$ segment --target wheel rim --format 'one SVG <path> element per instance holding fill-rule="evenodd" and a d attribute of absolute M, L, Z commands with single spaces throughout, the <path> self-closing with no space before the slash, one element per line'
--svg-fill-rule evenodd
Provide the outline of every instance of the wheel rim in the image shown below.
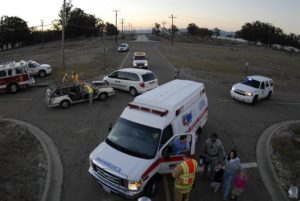
<path fill-rule="evenodd" d="M 14 83 L 12 86 L 11 84 L 10 91 L 14 93 L 15 92 L 17 91 L 17 87 Z"/>
<path fill-rule="evenodd" d="M 133 97 L 134 96 L 136 95 L 136 90 L 133 88 L 131 88 L 130 93 Z"/>
<path fill-rule="evenodd" d="M 107 94 L 101 94 L 100 97 L 101 100 L 105 100 L 107 96 L 105 95 Z"/>
<path fill-rule="evenodd" d="M 41 72 L 40 73 L 40 77 L 44 77 L 45 76 L 45 72 L 43 71 Z"/>
<path fill-rule="evenodd" d="M 65 108 L 67 108 L 69 104 L 68 103 L 67 101 L 63 101 L 62 103 L 62 107 Z"/>

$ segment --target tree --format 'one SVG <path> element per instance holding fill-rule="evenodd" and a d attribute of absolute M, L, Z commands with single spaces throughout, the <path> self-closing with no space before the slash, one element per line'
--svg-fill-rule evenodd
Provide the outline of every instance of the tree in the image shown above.
<path fill-rule="evenodd" d="M 155 23 L 154 27 L 152 29 L 152 34 L 156 35 L 157 37 L 160 33 L 160 24 L 159 23 Z"/>
<path fill-rule="evenodd" d="M 213 34 L 214 33 L 206 28 L 199 28 L 198 33 L 199 36 L 204 37 L 211 37 Z"/>
<path fill-rule="evenodd" d="M 179 30 L 176 25 L 173 25 L 173 29 L 172 28 L 172 25 L 170 29 L 169 28 L 169 33 L 171 33 L 172 35 L 172 30 L 173 30 L 173 35 L 174 34 L 176 34 Z"/>
<path fill-rule="evenodd" d="M 119 32 L 114 24 L 112 24 L 108 22 L 106 22 L 106 35 L 111 36 L 116 35 L 116 30 L 117 32 L 118 35 L 119 33 Z"/>
<path fill-rule="evenodd" d="M 69 17 L 67 21 L 66 30 L 66 37 L 69 38 L 87 37 L 92 36 L 97 36 L 99 32 L 99 28 L 97 28 L 97 20 L 95 16 L 93 15 L 87 14 L 82 10 L 79 8 L 74 8 L 70 13 Z"/>
<path fill-rule="evenodd" d="M 220 29 L 218 29 L 217 27 L 213 29 L 215 30 L 213 31 L 215 36 L 218 36 L 216 37 L 220 36 Z"/>
<path fill-rule="evenodd" d="M 190 23 L 189 25 L 188 23 L 187 29 L 188 33 L 193 36 L 197 35 L 199 31 L 199 27 L 194 23 Z"/>
<path fill-rule="evenodd" d="M 66 2 L 65 9 L 65 16 L 66 22 L 67 22 L 70 16 L 72 8 L 73 8 L 72 0 L 68 0 L 70 1 Z M 60 10 L 58 16 L 59 14 L 59 21 L 62 26 L 63 11 L 63 4 Z"/>
<path fill-rule="evenodd" d="M 1 49 L 5 44 L 6 46 L 6 47 L 10 44 L 13 49 L 15 47 L 18 42 L 20 46 L 21 45 L 27 41 L 30 35 L 30 31 L 28 27 L 26 22 L 22 19 L 18 17 L 15 16 L 11 17 L 6 16 L 2 16 L 0 22 L 0 40 Z"/>

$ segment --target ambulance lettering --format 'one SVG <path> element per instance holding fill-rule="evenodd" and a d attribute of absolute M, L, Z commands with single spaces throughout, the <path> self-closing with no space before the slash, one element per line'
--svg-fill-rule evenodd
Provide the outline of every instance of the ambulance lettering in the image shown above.
<path fill-rule="evenodd" d="M 121 168 L 114 165 L 98 157 L 95 159 L 95 160 L 108 168 L 113 171 L 119 173 L 119 174 L 124 176 L 127 177 L 127 175 L 121 172 L 122 170 Z"/>

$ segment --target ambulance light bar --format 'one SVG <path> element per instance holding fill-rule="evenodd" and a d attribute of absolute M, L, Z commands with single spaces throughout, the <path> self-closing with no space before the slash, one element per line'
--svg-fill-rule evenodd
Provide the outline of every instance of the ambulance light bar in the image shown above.
<path fill-rule="evenodd" d="M 142 110 L 143 111 L 152 113 L 160 115 L 161 117 L 166 115 L 168 114 L 168 110 L 165 109 L 153 108 L 146 106 L 142 105 L 144 106 L 140 105 L 136 104 L 136 103 L 131 102 L 129 103 L 128 104 L 129 108 L 132 109 Z"/>

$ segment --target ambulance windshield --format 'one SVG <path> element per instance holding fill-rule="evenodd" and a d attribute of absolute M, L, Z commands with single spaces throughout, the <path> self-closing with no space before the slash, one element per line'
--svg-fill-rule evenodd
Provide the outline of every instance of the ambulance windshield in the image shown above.
<path fill-rule="evenodd" d="M 161 134 L 161 130 L 159 129 L 143 125 L 120 118 L 115 125 L 106 139 L 106 143 L 122 152 L 138 157 L 148 159 L 154 158 L 157 152 Z"/>

